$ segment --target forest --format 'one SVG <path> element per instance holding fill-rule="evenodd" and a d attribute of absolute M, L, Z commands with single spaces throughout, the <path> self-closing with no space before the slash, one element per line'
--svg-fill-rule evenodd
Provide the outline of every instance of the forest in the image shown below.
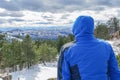
<path fill-rule="evenodd" d="M 6 68 L 11 68 L 11 71 L 16 71 L 18 66 L 21 71 L 24 68 L 31 68 L 29 67 L 36 64 L 43 63 L 45 66 L 46 64 L 46 62 L 50 62 L 57 61 L 57 57 L 59 56 L 59 52 L 62 46 L 66 43 L 72 41 L 74 41 L 74 36 L 72 34 L 68 34 L 68 36 L 58 36 L 57 40 L 43 40 L 39 39 L 34 41 L 29 35 L 26 35 L 23 39 L 23 41 L 14 40 L 14 39 L 10 42 L 6 41 L 4 37 L 5 37 L 4 35 L 0 35 L 0 69 L 3 70 Z M 102 39 L 106 40 L 110 40 L 111 39 L 111 35 L 117 31 L 119 31 L 120 29 L 120 22 L 118 18 L 114 17 L 113 17 L 104 23 L 99 22 L 95 25 L 95 29 L 94 33 L 96 37 Z M 120 65 L 120 55 L 117 55 L 117 58 L 119 62 L 119 67 Z"/>

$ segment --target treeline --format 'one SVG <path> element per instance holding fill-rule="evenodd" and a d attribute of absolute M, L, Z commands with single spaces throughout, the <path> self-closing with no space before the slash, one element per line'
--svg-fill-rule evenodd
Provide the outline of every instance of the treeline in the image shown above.
<path fill-rule="evenodd" d="M 109 40 L 110 39 L 112 34 L 115 33 L 115 32 L 120 30 L 120 20 L 118 18 L 114 17 L 111 18 L 107 21 L 104 23 L 102 23 L 98 22 L 95 29 L 95 35 L 97 38 L 106 39 L 104 40 Z"/>
<path fill-rule="evenodd" d="M 24 41 L 14 40 L 13 38 L 13 40 L 9 42 L 10 41 L 5 40 L 4 35 L 0 35 L 0 69 L 4 69 L 8 67 L 11 68 L 13 68 L 13 72 L 14 71 L 16 70 L 16 66 L 19 66 L 20 70 L 24 68 L 31 68 L 29 67 L 38 63 L 44 63 L 42 64 L 46 65 L 46 62 L 56 61 L 57 56 L 60 50 L 61 46 L 67 42 L 73 41 L 74 39 L 74 37 L 70 34 L 67 36 L 59 36 L 57 40 L 43 40 L 37 39 L 39 40 L 33 41 L 32 38 L 28 35 L 26 35 L 24 39 L 22 40 Z"/>

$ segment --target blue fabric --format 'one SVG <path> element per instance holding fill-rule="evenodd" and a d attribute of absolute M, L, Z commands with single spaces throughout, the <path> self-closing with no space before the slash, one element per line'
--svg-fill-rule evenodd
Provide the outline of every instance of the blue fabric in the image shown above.
<path fill-rule="evenodd" d="M 88 16 L 81 16 L 77 18 L 73 26 L 73 27 L 72 31 L 75 37 L 76 41 L 69 49 L 64 52 L 64 59 L 62 65 L 62 79 L 59 80 L 71 80 L 71 73 L 70 68 L 75 65 L 77 65 L 79 69 L 79 75 L 81 78 L 81 80 L 120 80 L 120 72 L 118 68 L 118 64 L 114 53 L 110 44 L 106 42 L 95 38 L 94 35 L 94 21 L 92 17 Z M 75 80 L 74 78 L 73 80 Z"/>

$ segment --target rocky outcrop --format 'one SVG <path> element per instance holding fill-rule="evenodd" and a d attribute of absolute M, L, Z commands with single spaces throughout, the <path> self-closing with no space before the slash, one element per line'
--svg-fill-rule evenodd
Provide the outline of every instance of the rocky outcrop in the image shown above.
<path fill-rule="evenodd" d="M 10 75 L 2 75 L 4 76 L 0 76 L 0 79 L 3 80 L 12 80 L 12 76 Z"/>
<path fill-rule="evenodd" d="M 120 39 L 120 30 L 119 30 L 114 33 L 110 35 L 110 39 Z"/>

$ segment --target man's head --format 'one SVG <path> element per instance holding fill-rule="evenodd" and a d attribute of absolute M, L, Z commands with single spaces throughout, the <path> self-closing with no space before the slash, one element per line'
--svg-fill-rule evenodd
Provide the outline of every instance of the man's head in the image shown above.
<path fill-rule="evenodd" d="M 76 38 L 77 37 L 84 36 L 84 35 L 91 34 L 93 35 L 94 33 L 94 19 L 92 17 L 88 16 L 79 16 L 74 23 L 72 30 L 72 31 Z"/>

